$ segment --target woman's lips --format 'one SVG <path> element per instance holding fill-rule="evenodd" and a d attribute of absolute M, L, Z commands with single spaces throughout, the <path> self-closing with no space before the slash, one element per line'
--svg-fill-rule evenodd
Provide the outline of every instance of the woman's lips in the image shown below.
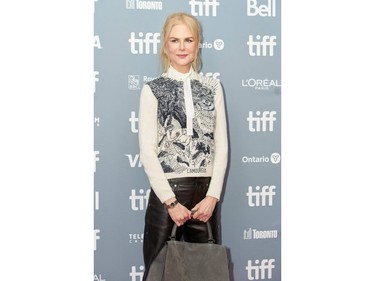
<path fill-rule="evenodd" d="M 185 58 L 189 55 L 185 54 L 178 54 L 177 57 L 181 58 Z"/>

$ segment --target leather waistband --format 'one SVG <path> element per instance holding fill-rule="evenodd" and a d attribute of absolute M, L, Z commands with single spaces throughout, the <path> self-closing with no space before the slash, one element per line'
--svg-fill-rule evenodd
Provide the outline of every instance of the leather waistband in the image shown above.
<path fill-rule="evenodd" d="M 183 178 L 178 178 L 168 179 L 168 182 L 171 184 L 187 184 L 204 183 L 202 184 L 210 183 L 211 179 L 211 177 L 181 177 Z"/>

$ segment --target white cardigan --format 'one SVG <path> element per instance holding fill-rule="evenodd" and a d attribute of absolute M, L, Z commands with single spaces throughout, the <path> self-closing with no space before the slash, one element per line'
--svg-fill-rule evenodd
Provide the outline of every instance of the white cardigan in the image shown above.
<path fill-rule="evenodd" d="M 139 115 L 139 135 L 140 159 L 147 175 L 152 188 L 162 203 L 175 196 L 169 184 L 167 179 L 186 177 L 211 177 L 211 181 L 207 195 L 220 199 L 227 165 L 228 144 L 225 108 L 223 91 L 219 81 L 211 77 L 202 76 L 191 70 L 188 74 L 183 74 L 170 67 L 167 73 L 163 73 L 160 77 L 144 85 L 141 93 Z"/>

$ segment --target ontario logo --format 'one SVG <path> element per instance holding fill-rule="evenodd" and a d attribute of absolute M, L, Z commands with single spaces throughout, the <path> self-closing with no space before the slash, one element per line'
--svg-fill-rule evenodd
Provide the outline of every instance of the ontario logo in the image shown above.
<path fill-rule="evenodd" d="M 204 42 L 199 44 L 199 47 L 203 49 L 214 49 L 218 51 L 219 51 L 223 50 L 225 45 L 223 40 L 221 39 L 217 39 L 212 43 L 208 42 Z"/>

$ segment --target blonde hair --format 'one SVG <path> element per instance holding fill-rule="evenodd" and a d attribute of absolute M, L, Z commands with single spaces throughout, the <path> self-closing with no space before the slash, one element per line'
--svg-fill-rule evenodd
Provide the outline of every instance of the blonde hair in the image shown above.
<path fill-rule="evenodd" d="M 196 44 L 196 51 L 195 58 L 192 64 L 192 66 L 195 71 L 199 71 L 202 63 L 199 52 L 199 44 L 201 40 L 201 28 L 200 24 L 197 19 L 193 16 L 186 13 L 181 12 L 179 13 L 175 13 L 168 16 L 164 24 L 162 32 L 162 44 L 160 52 L 160 56 L 161 62 L 163 68 L 163 72 L 167 72 L 171 62 L 167 54 L 166 49 L 166 45 L 168 41 L 169 36 L 173 27 L 179 24 L 185 24 L 189 29 L 192 33 Z"/>

